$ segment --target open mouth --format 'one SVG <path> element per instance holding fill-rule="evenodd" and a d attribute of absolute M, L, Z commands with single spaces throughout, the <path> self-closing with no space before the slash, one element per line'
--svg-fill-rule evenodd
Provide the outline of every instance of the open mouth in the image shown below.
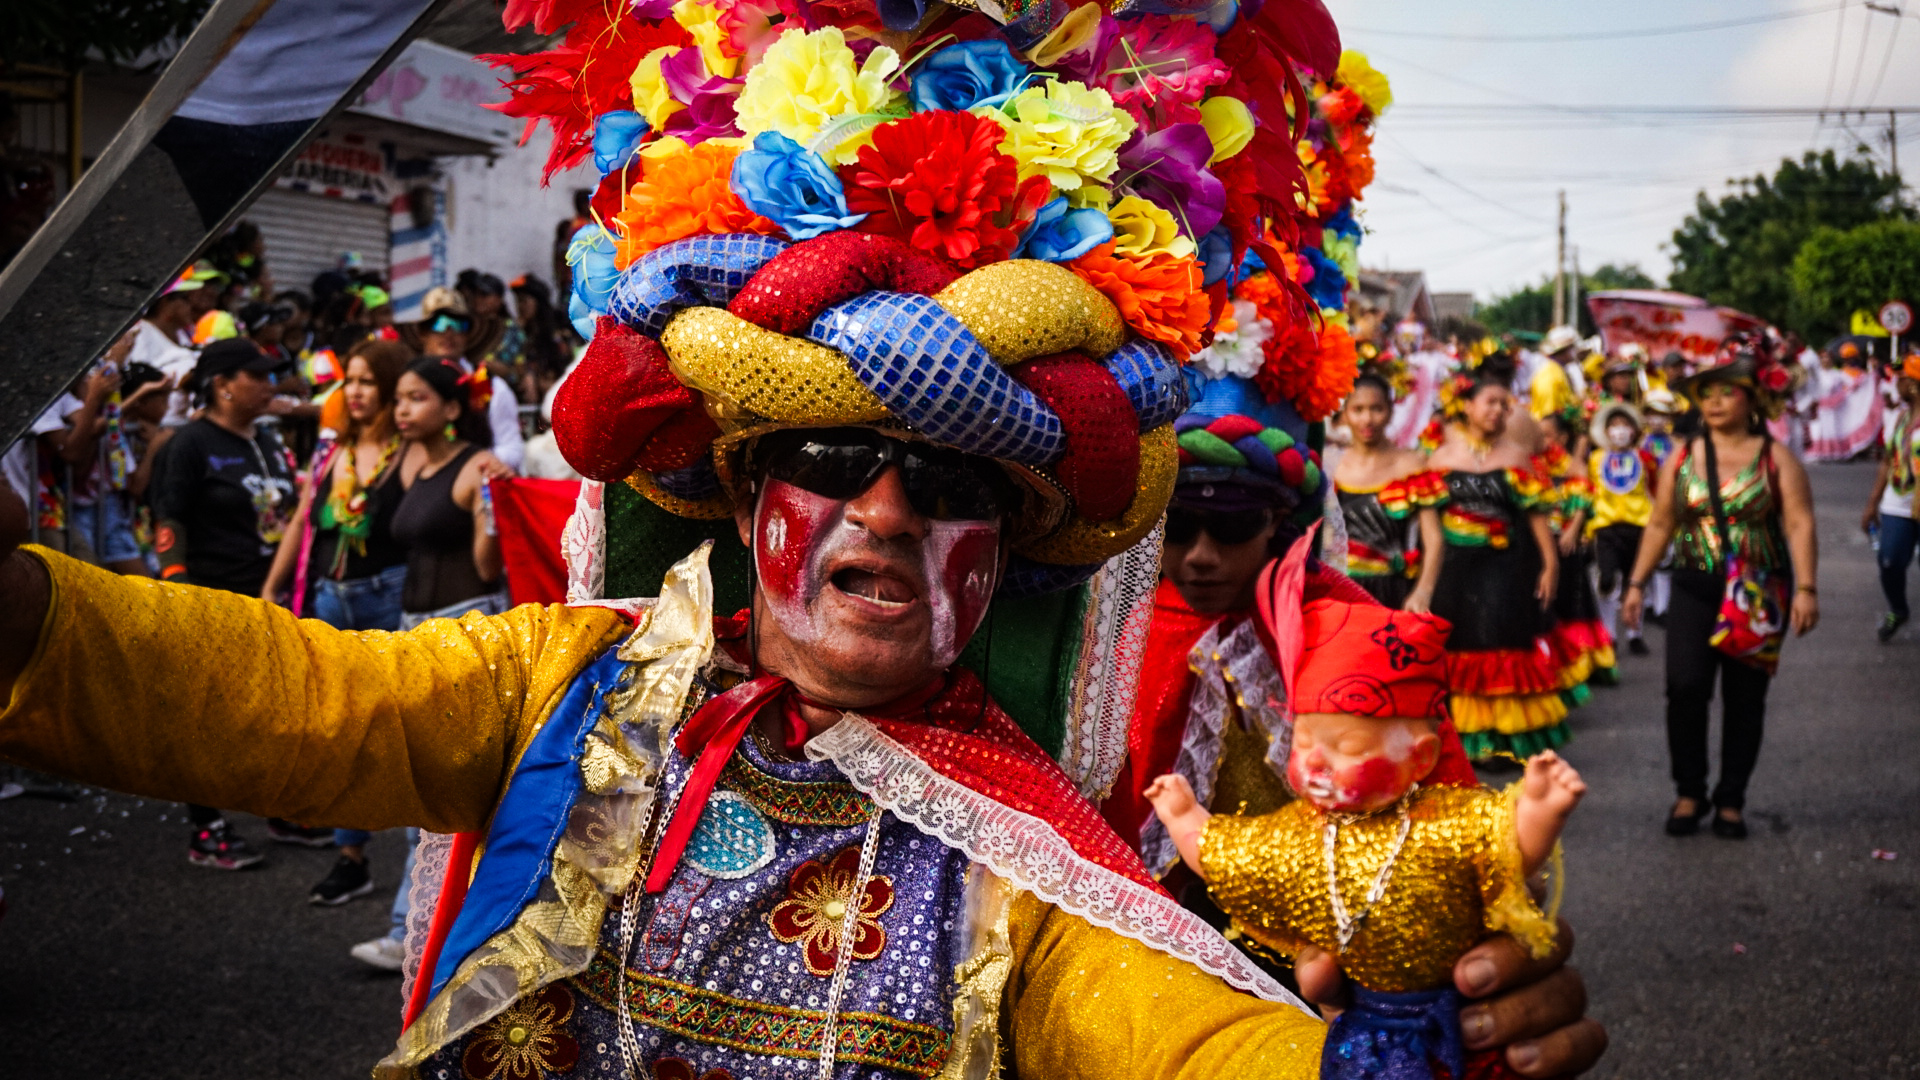
<path fill-rule="evenodd" d="M 834 573 L 830 579 L 832 585 L 845 594 L 862 599 L 887 609 L 904 608 L 918 598 L 912 585 L 897 577 L 861 568 L 845 568 Z"/>

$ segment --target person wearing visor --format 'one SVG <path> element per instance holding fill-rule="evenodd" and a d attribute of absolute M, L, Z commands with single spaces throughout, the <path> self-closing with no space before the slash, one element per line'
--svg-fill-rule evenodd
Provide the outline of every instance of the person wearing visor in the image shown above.
<path fill-rule="evenodd" d="M 428 290 L 422 304 L 422 320 L 403 329 L 400 337 L 425 357 L 446 357 L 455 359 L 468 374 L 487 370 L 473 358 L 486 356 L 498 342 L 502 325 L 497 317 L 476 318 L 462 293 L 441 285 Z M 524 455 L 524 439 L 520 426 L 518 401 L 506 380 L 488 371 L 492 386 L 487 419 L 493 435 L 492 453 L 511 469 L 520 469 Z"/>

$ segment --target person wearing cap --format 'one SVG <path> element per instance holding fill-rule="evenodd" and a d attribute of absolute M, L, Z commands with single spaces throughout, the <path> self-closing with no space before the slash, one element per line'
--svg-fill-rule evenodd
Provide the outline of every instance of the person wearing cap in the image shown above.
<path fill-rule="evenodd" d="M 1920 485 L 1915 484 L 1920 468 L 1920 358 L 1920 354 L 1909 354 L 1897 372 L 1895 387 L 1902 407 L 1887 428 L 1884 447 L 1873 489 L 1861 518 L 1861 528 L 1871 536 L 1877 532 L 1876 550 L 1881 586 L 1889 606 L 1877 629 L 1878 640 L 1886 643 L 1909 621 L 1911 612 L 1906 593 L 1908 565 L 1913 562 L 1920 530 L 1915 523 L 1920 517 Z"/>
<path fill-rule="evenodd" d="M 1580 341 L 1577 331 L 1572 326 L 1558 326 L 1551 329 L 1541 343 L 1539 351 L 1545 361 L 1533 374 L 1528 389 L 1528 409 L 1535 420 L 1563 412 L 1570 404 L 1577 404 L 1581 396 L 1582 385 L 1575 382 L 1579 377 L 1574 364 Z"/>
<path fill-rule="evenodd" d="M 1641 346 L 1630 344 L 1621 348 L 1617 354 L 1606 359 L 1602 365 L 1598 388 L 1600 401 L 1619 401 L 1638 404 L 1642 396 L 1640 373 L 1644 367 L 1645 351 Z"/>
<path fill-rule="evenodd" d="M 264 354 L 250 339 L 236 337 L 213 342 L 201 351 L 188 388 L 201 412 L 160 449 L 147 492 L 155 521 L 155 547 L 161 578 L 250 597 L 260 593 L 296 499 L 294 462 L 272 427 L 255 424 L 269 411 L 282 361 Z M 257 863 L 264 857 L 232 830 L 218 809 L 189 803 L 189 859 L 196 865 L 235 871 Z M 273 829 L 297 836 L 296 827 L 275 823 Z"/>
<path fill-rule="evenodd" d="M 402 330 L 402 339 L 415 346 L 422 356 L 442 356 L 455 359 L 468 374 L 484 370 L 492 383 L 487 419 L 493 436 L 492 453 L 511 469 L 519 470 L 524 457 L 524 438 L 520 426 L 518 401 L 506 380 L 473 359 L 491 349 L 499 338 L 500 319 L 476 319 L 464 295 L 453 289 L 438 285 L 428 291 L 422 302 L 422 319 Z"/>
<path fill-rule="evenodd" d="M 1639 410 L 1625 400 L 1603 401 L 1596 411 L 1589 431 L 1594 448 L 1587 464 L 1594 499 L 1586 527 L 1587 536 L 1594 546 L 1602 617 L 1610 637 L 1618 638 L 1620 600 L 1638 552 L 1640 539 L 1652 513 L 1655 479 L 1661 465 L 1643 445 L 1641 432 L 1646 425 Z M 1647 655 L 1649 650 L 1637 626 L 1626 629 L 1627 650 L 1634 655 Z"/>
<path fill-rule="evenodd" d="M 1704 428 L 1663 467 L 1654 485 L 1656 497 L 1621 604 L 1624 624 L 1639 628 L 1650 576 L 1673 543 L 1674 585 L 1666 626 L 1667 733 L 1677 797 L 1664 827 L 1671 836 L 1692 835 L 1709 815 L 1716 837 L 1745 839 L 1744 794 L 1760 753 L 1769 685 L 1787 629 L 1804 636 L 1819 622 L 1817 547 L 1811 490 L 1804 468 L 1792 452 L 1773 443 L 1764 421 L 1777 414 L 1790 377 L 1765 349 L 1737 337 L 1711 362 L 1674 387 L 1697 403 Z M 1708 725 L 1717 680 L 1723 703 L 1721 775 L 1709 798 Z M 1722 615 L 1722 600 L 1731 587 L 1745 600 L 1737 625 Z"/>

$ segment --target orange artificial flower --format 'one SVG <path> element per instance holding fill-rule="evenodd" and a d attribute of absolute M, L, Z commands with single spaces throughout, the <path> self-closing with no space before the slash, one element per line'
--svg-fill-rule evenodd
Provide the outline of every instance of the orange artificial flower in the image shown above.
<path fill-rule="evenodd" d="M 1125 322 L 1141 336 L 1167 345 L 1182 363 L 1201 346 L 1211 315 L 1211 303 L 1202 285 L 1202 275 L 1195 257 L 1161 253 L 1145 259 L 1116 256 L 1111 240 L 1068 264 L 1073 271 L 1108 297 L 1118 308 Z"/>
<path fill-rule="evenodd" d="M 710 141 L 645 162 L 643 177 L 626 192 L 617 221 L 616 267 L 623 270 L 641 255 L 671 242 L 695 235 L 741 233 L 778 234 L 778 225 L 750 211 L 730 187 L 730 175 L 739 147 L 717 145 Z"/>

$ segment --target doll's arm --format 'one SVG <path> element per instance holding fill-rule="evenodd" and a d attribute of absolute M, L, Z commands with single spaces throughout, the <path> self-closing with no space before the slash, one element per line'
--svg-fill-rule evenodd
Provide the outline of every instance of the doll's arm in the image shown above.
<path fill-rule="evenodd" d="M 1529 877 L 1547 860 L 1571 813 L 1587 789 L 1577 771 L 1551 751 L 1545 751 L 1528 760 L 1515 812 L 1515 822 L 1524 874 Z"/>
<path fill-rule="evenodd" d="M 1200 837 L 1211 815 L 1207 809 L 1200 805 L 1189 782 L 1179 774 L 1166 774 L 1154 780 L 1144 794 L 1151 804 L 1185 865 L 1204 880 L 1206 876 L 1202 869 L 1199 850 Z"/>

